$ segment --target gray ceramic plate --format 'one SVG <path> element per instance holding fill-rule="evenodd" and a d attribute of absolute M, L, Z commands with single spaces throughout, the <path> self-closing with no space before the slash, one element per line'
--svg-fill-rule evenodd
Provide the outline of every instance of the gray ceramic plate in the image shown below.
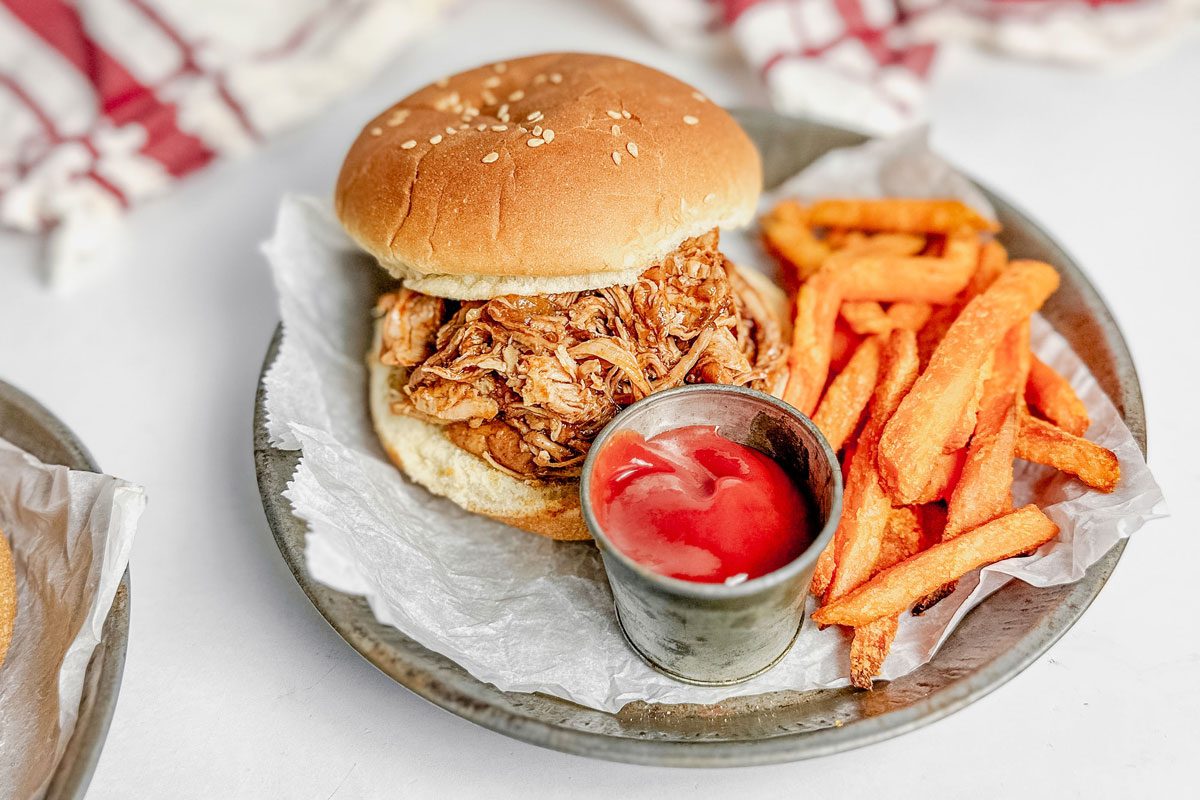
<path fill-rule="evenodd" d="M 259 483 L 268 520 L 282 553 L 304 591 L 337 632 L 375 666 L 422 697 L 474 723 L 530 743 L 592 757 L 645 764 L 687 766 L 735 766 L 790 761 L 836 752 L 889 738 L 944 717 L 1003 685 L 1042 654 L 1076 621 L 1099 592 L 1120 558 L 1124 543 L 1118 544 L 1077 583 L 1040 590 L 1016 581 L 1005 586 L 966 617 L 930 664 L 867 693 L 848 689 L 776 693 L 709 706 L 654 706 L 632 703 L 615 716 L 542 695 L 502 692 L 477 680 L 453 662 L 426 649 L 394 629 L 378 623 L 363 599 L 334 591 L 310 579 L 304 565 L 305 524 L 292 516 L 283 492 L 297 464 L 298 454 L 271 449 L 264 430 L 265 416 L 261 383 L 256 403 L 254 443 Z M 1108 309 L 1075 263 L 1044 231 L 1004 200 L 988 192 L 1005 230 L 1002 240 L 1013 256 L 1042 259 L 1059 267 L 1063 284 L 1042 312 L 1087 363 L 1145 451 L 1145 420 L 1139 384 L 1127 347 Z M 737 115 L 762 150 L 768 187 L 777 183 L 832 148 L 860 143 L 864 137 L 841 129 L 761 111 L 745 111 Z M 265 359 L 264 370 L 273 362 L 279 343 L 278 330 Z"/>
<path fill-rule="evenodd" d="M 116 704 L 124 665 L 129 623 L 130 578 L 126 569 L 103 628 L 102 640 L 94 652 L 86 672 L 76 728 L 58 765 L 45 796 L 49 800 L 82 800 L 100 755 Z M 32 454 L 45 463 L 63 465 L 77 470 L 101 472 L 86 449 L 66 426 L 34 400 L 10 385 L 0 381 L 0 436 Z"/>

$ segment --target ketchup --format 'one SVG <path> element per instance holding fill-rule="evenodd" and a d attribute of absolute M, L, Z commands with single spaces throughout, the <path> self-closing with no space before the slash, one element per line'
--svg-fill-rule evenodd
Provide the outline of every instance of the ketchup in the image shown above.
<path fill-rule="evenodd" d="M 591 480 L 591 499 L 596 519 L 613 545 L 627 556 L 661 574 L 690 581 L 713 583 L 756 578 L 786 565 L 806 549 L 814 537 L 814 511 L 809 499 L 774 460 L 757 450 L 724 438 L 711 426 L 688 426 L 667 431 L 646 439 L 634 431 L 620 431 L 611 437 L 597 456 Z"/>

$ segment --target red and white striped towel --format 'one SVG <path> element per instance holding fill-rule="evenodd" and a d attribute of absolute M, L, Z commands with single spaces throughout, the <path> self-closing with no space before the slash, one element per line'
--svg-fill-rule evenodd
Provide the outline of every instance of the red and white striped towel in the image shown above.
<path fill-rule="evenodd" d="M 432 20 L 442 0 L 90 0 L 0 0 L 0 225 L 49 235 L 49 274 L 59 281 L 108 256 L 124 210 L 136 201 L 158 193 L 217 158 L 246 151 L 265 138 L 304 119 L 372 73 Z"/>
<path fill-rule="evenodd" d="M 1200 9 L 1200 0 L 653 0 L 625 0 L 664 44 L 693 48 L 729 34 L 751 68 L 762 74 L 774 106 L 787 113 L 808 114 L 875 133 L 891 132 L 921 120 L 925 86 L 939 44 L 952 40 L 966 41 L 1018 56 L 1072 64 L 1098 63 L 1157 44 L 1179 32 Z"/>
<path fill-rule="evenodd" d="M 48 274 L 61 284 L 110 256 L 124 210 L 220 157 L 246 151 L 265 138 L 308 117 L 371 74 L 436 16 L 441 0 L 0 0 L 0 226 L 48 234 Z M 888 131 L 919 119 L 925 83 L 938 43 L 953 38 L 971 40 L 1021 55 L 1089 63 L 1164 39 L 1200 6 L 1200 0 L 625 0 L 666 43 L 683 46 L 730 36 L 767 84 L 774 106 L 789 113 L 808 113 L 874 132 Z"/>

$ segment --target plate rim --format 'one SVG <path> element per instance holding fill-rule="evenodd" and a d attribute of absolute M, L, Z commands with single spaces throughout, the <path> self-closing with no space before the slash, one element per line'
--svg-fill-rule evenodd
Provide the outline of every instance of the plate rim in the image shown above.
<path fill-rule="evenodd" d="M 253 434 L 256 473 L 267 521 L 286 565 L 320 615 L 360 656 L 406 688 L 435 705 L 490 730 L 532 744 L 572 754 L 642 765 L 690 767 L 745 766 L 790 762 L 849 750 L 898 736 L 948 716 L 1003 686 L 1049 650 L 1078 620 L 1102 590 L 1124 551 L 1128 539 L 1119 540 L 1068 592 L 1039 629 L 1032 631 L 989 663 L 944 688 L 905 707 L 846 725 L 740 741 L 670 741 L 617 737 L 598 732 L 565 727 L 457 695 L 438 681 L 420 681 L 410 670 L 399 675 L 355 642 L 364 632 L 352 629 L 354 622 L 337 619 L 320 594 L 364 602 L 362 598 L 333 590 L 311 579 L 304 567 L 303 542 L 308 527 L 292 515 L 288 501 L 271 493 L 268 459 L 289 459 L 289 479 L 300 453 L 272 448 L 266 435 L 265 377 L 278 352 L 282 336 L 282 323 L 276 326 L 264 358 L 254 401 Z M 1063 260 L 1055 266 L 1069 274 L 1102 328 L 1118 371 L 1129 378 L 1120 382 L 1122 396 L 1114 399 L 1145 456 L 1146 450 L 1145 417 L 1141 385 L 1127 342 L 1106 301 L 1068 252 L 1019 206 L 967 175 L 991 199 L 1018 216 L 1029 230 L 1062 254 Z M 741 119 L 775 118 L 783 123 L 826 130 L 866 140 L 862 134 L 813 120 L 787 116 L 763 109 L 740 109 L 732 112 Z M 298 551 L 285 537 L 286 518 L 297 520 L 304 531 Z M 467 674 L 467 679 L 495 692 L 500 690 Z M 437 655 L 413 641 L 413 647 Z M 386 628 L 371 617 L 374 626 Z"/>
<path fill-rule="evenodd" d="M 103 625 L 101 638 L 85 671 L 84 685 L 80 700 L 80 713 L 70 739 L 51 775 L 44 797 L 48 800 L 84 800 L 105 743 L 119 697 L 128 647 L 131 592 L 130 570 L 127 565 Z M 74 470 L 103 473 L 90 451 L 64 422 L 26 392 L 6 381 L 0 379 L 0 403 L 12 406 L 40 425 L 44 432 L 71 455 L 70 463 L 60 465 Z"/>

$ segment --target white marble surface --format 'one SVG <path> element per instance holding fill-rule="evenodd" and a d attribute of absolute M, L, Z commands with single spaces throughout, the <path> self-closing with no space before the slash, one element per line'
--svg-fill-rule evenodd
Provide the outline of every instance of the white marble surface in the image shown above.
<path fill-rule="evenodd" d="M 134 215 L 122 268 L 68 295 L 47 290 L 34 267 L 37 247 L 28 240 L 0 236 L 0 376 L 36 396 L 77 432 L 107 471 L 146 485 L 150 499 L 133 556 L 132 633 L 120 702 L 89 798 L 352 798 L 486 793 L 494 797 L 731 795 L 890 796 L 1174 796 L 1191 783 L 1200 712 L 1200 646 L 1195 637 L 1200 477 L 1196 335 L 1192 325 L 1200 291 L 1196 192 L 1200 182 L 1200 31 L 1166 56 L 1106 72 L 1079 72 L 1006 61 L 971 52 L 948 52 L 939 65 L 933 92 L 933 140 L 942 153 L 1025 208 L 1077 257 L 1110 303 L 1129 340 L 1145 390 L 1152 462 L 1174 516 L 1136 535 L 1110 583 L 1078 625 L 1032 667 L 995 693 L 935 725 L 859 751 L 793 765 L 708 772 L 626 767 L 545 751 L 491 733 L 443 712 L 397 686 L 354 653 L 312 609 L 275 550 L 259 504 L 250 449 L 252 400 L 263 351 L 277 319 L 272 288 L 257 246 L 269 230 L 277 199 L 285 191 L 329 192 L 344 146 L 373 110 L 432 78 L 479 61 L 550 48 L 603 50 L 638 58 L 689 79 L 724 104 L 762 104 L 762 92 L 733 60 L 664 52 L 615 4 L 570 5 L 548 1 L 471 4 L 362 92 L 244 161 L 220 165 Z"/>

